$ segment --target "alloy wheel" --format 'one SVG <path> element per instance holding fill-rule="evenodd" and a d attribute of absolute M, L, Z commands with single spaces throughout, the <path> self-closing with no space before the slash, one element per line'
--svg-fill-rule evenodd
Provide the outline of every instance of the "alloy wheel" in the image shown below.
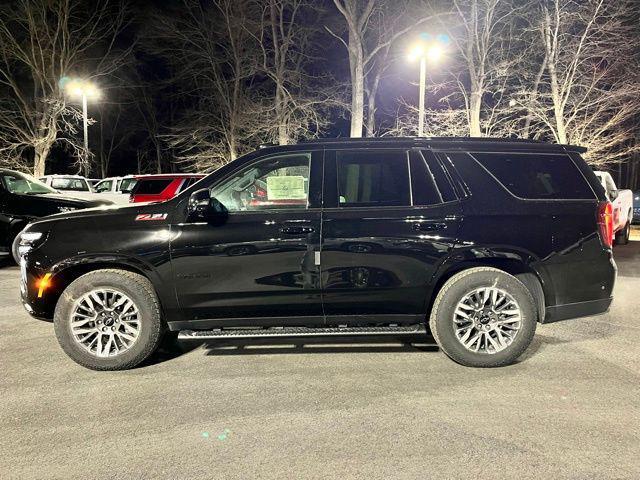
<path fill-rule="evenodd" d="M 71 333 L 76 343 L 89 353 L 97 357 L 110 357 L 121 354 L 131 348 L 135 343 L 140 335 L 141 323 L 140 314 L 138 308 L 131 298 L 124 293 L 114 289 L 101 288 L 92 290 L 85 294 L 75 302 L 70 321 Z"/>
<path fill-rule="evenodd" d="M 495 287 L 481 287 L 473 290 L 465 295 L 456 306 L 453 318 L 456 338 L 466 349 L 475 353 L 494 354 L 504 350 L 512 344 L 521 327 L 522 316 L 520 307 L 514 298 L 505 290 Z"/>

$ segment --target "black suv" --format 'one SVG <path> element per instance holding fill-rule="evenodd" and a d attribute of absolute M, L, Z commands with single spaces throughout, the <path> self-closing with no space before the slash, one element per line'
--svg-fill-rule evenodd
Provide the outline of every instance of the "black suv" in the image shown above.
<path fill-rule="evenodd" d="M 110 204 L 114 203 L 102 200 L 92 201 L 74 198 L 64 195 L 29 175 L 11 170 L 0 168 L 0 257 L 9 255 L 15 237 L 29 222 L 38 218 L 57 213 Z"/>
<path fill-rule="evenodd" d="M 444 353 L 461 364 L 480 367 L 501 366 L 515 361 L 531 343 L 537 324 L 607 312 L 617 271 L 612 256 L 612 209 L 598 180 L 580 156 L 581 148 L 517 140 L 404 138 L 318 141 L 289 146 L 263 148 L 224 166 L 169 201 L 104 210 L 97 209 L 61 214 L 30 224 L 14 244 L 21 252 L 23 306 L 35 317 L 53 319 L 57 338 L 64 351 L 79 364 L 102 371 L 135 367 L 155 350 L 166 333 L 201 339 L 235 336 L 393 334 L 426 333 L 427 325 Z"/>

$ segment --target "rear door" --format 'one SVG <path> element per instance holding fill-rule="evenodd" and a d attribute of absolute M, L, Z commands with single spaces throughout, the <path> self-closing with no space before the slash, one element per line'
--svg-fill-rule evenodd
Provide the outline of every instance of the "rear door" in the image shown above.
<path fill-rule="evenodd" d="M 325 160 L 321 263 L 324 310 L 328 324 L 409 323 L 424 320 L 426 298 L 430 293 L 428 285 L 436 269 L 454 246 L 460 215 L 460 207 L 448 177 L 437 160 L 428 152 L 412 151 L 405 149 L 346 149 L 326 151 Z"/>

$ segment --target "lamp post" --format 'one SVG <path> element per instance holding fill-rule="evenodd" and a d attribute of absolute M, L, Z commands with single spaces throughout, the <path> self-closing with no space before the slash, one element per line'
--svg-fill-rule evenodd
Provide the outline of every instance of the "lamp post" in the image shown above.
<path fill-rule="evenodd" d="M 427 60 L 434 64 L 438 62 L 442 56 L 443 50 L 442 45 L 448 44 L 448 37 L 445 35 L 439 35 L 434 39 L 428 34 L 421 34 L 418 40 L 411 50 L 409 56 L 409 60 L 414 61 L 419 58 L 420 64 L 419 102 L 418 135 L 420 137 L 424 136 L 425 102 L 426 80 L 426 74 Z"/>
<path fill-rule="evenodd" d="M 88 159 L 89 155 L 88 136 L 88 121 L 87 102 L 88 98 L 95 99 L 99 98 L 100 92 L 94 84 L 88 81 L 80 79 L 71 79 L 65 83 L 65 89 L 68 95 L 78 98 L 81 98 L 83 117 L 83 131 L 84 149 L 86 157 L 85 168 L 85 175 L 88 174 Z"/>

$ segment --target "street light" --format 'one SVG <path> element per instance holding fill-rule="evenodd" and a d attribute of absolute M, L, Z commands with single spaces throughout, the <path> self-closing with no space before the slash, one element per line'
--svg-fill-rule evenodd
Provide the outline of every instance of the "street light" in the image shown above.
<path fill-rule="evenodd" d="M 443 46 L 449 43 L 449 38 L 445 35 L 439 35 L 434 38 L 427 34 L 421 34 L 418 40 L 410 50 L 409 57 L 410 61 L 420 60 L 419 108 L 418 135 L 421 138 L 424 134 L 425 100 L 426 78 L 426 65 L 428 61 L 434 64 L 440 60 L 443 54 Z"/>
<path fill-rule="evenodd" d="M 68 95 L 81 99 L 82 102 L 83 116 L 84 150 L 88 160 L 89 147 L 88 146 L 88 125 L 87 102 L 88 99 L 98 99 L 100 96 L 100 92 L 96 86 L 89 81 L 80 79 L 67 79 L 64 83 L 64 88 Z M 85 165 L 85 174 L 87 167 Z"/>

